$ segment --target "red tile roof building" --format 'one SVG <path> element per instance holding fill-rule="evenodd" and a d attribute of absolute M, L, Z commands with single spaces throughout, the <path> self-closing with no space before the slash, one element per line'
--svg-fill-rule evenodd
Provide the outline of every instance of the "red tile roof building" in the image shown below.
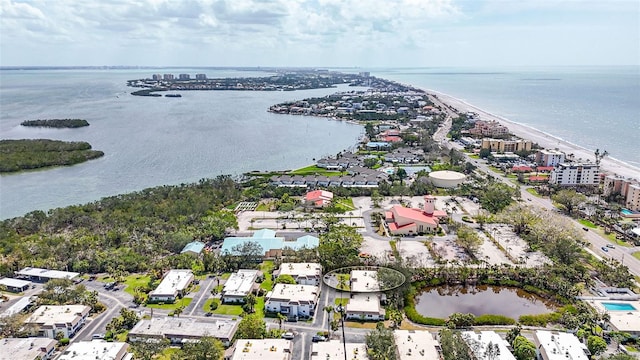
<path fill-rule="evenodd" d="M 306 194 L 305 198 L 305 202 L 312 205 L 316 207 L 323 207 L 328 206 L 331 202 L 334 196 L 332 192 L 327 191 L 323 190 L 316 190 L 310 192 Z"/>
<path fill-rule="evenodd" d="M 424 197 L 425 203 L 423 209 L 412 208 L 408 208 L 398 205 L 392 207 L 391 210 L 385 213 L 391 235 L 412 235 L 424 233 L 432 233 L 436 231 L 438 227 L 439 219 L 447 217 L 447 212 L 434 209 L 435 201 L 435 197 L 428 195 Z"/>

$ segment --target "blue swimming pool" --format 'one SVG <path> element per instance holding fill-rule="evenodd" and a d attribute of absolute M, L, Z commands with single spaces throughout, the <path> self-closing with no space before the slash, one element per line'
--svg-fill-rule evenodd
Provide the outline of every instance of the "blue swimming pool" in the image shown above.
<path fill-rule="evenodd" d="M 621 212 L 622 214 L 627 215 L 632 215 L 633 213 L 633 211 L 626 209 L 622 209 Z"/>
<path fill-rule="evenodd" d="M 637 310 L 635 307 L 630 304 L 624 303 L 604 303 L 603 301 L 602 305 L 606 308 L 605 309 L 612 311 L 632 311 Z"/>

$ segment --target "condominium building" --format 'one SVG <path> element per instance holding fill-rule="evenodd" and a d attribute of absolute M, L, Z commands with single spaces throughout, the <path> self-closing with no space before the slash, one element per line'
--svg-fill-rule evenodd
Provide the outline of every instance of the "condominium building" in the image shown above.
<path fill-rule="evenodd" d="M 630 210 L 636 211 L 640 211 L 640 184 L 634 184 L 629 186 L 629 189 L 626 196 L 625 203 L 626 208 Z"/>
<path fill-rule="evenodd" d="M 190 80 L 190 75 L 188 74 L 179 74 L 179 80 Z"/>
<path fill-rule="evenodd" d="M 228 320 L 218 320 L 212 321 L 189 318 L 175 317 L 170 317 L 156 317 L 149 319 L 141 319 L 131 330 L 128 335 L 130 342 L 143 341 L 156 342 L 162 339 L 167 339 L 173 344 L 181 344 L 191 341 L 196 341 L 205 336 L 216 338 L 222 342 L 225 346 L 229 346 L 238 328 L 239 321 L 230 319 Z"/>
<path fill-rule="evenodd" d="M 231 275 L 225 283 L 222 291 L 221 298 L 223 303 L 245 303 L 245 297 L 258 288 L 259 284 L 256 283 L 256 279 L 262 274 L 257 270 L 249 270 L 241 269 Z"/>
<path fill-rule="evenodd" d="M 550 175 L 549 183 L 554 185 L 567 186 L 590 185 L 598 185 L 600 180 L 599 173 L 599 168 L 596 164 L 578 163 L 561 163 L 556 166 Z"/>
<path fill-rule="evenodd" d="M 320 263 L 282 263 L 279 269 L 273 274 L 277 276 L 282 275 L 289 275 L 293 277 L 297 284 L 304 285 L 319 285 L 322 277 L 322 269 Z"/>
<path fill-rule="evenodd" d="M 557 165 L 565 162 L 565 153 L 557 150 L 550 150 L 545 149 L 539 150 L 536 154 L 536 162 L 538 166 L 548 167 Z"/>
<path fill-rule="evenodd" d="M 499 334 L 493 331 L 481 331 L 477 332 L 471 331 L 463 331 L 462 335 L 473 354 L 475 359 L 482 360 L 517 360 L 510 351 L 508 342 L 502 338 Z"/>
<path fill-rule="evenodd" d="M 274 287 L 272 291 L 268 292 L 265 298 L 265 311 L 278 312 L 291 318 L 297 317 L 306 318 L 313 316 L 318 300 L 320 290 L 318 286 L 306 285 L 298 285 L 277 283 Z"/>
<path fill-rule="evenodd" d="M 537 331 L 534 334 L 534 340 L 537 346 L 537 359 L 546 360 L 563 360 L 567 359 L 578 360 L 588 360 L 590 353 L 584 344 L 573 334 L 563 332 Z"/>
<path fill-rule="evenodd" d="M 73 343 L 66 348 L 62 354 L 57 360 L 129 360 L 133 359 L 133 355 L 127 351 L 129 347 L 129 344 L 122 342 L 115 342 L 97 341 L 82 341 Z"/>
<path fill-rule="evenodd" d="M 196 80 L 206 80 L 207 78 L 206 74 L 199 73 L 201 74 L 196 74 Z"/>
<path fill-rule="evenodd" d="M 149 301 L 154 302 L 173 302 L 180 297 L 184 295 L 185 291 L 194 279 L 192 271 L 187 269 L 172 269 L 167 272 L 156 289 L 149 293 Z"/>
<path fill-rule="evenodd" d="M 474 125 L 474 128 L 470 129 L 469 132 L 470 133 L 477 136 L 485 136 L 492 137 L 501 136 L 505 136 L 509 134 L 508 128 L 495 121 L 491 121 L 477 120 Z"/>
<path fill-rule="evenodd" d="M 604 196 L 616 195 L 617 194 L 621 196 L 624 201 L 624 206 L 628 209 L 634 211 L 640 211 L 640 183 L 634 179 L 630 179 L 614 175 L 609 175 L 604 178 L 603 192 Z"/>
<path fill-rule="evenodd" d="M 343 344 L 338 340 L 332 340 L 327 342 L 321 342 L 313 343 L 311 353 L 310 360 L 321 360 L 334 359 L 339 360 L 345 358 L 345 354 L 344 350 L 346 346 L 346 359 L 353 360 L 366 360 L 370 358 L 367 356 L 366 343 L 347 343 Z"/>
<path fill-rule="evenodd" d="M 498 152 L 502 153 L 509 152 L 530 151 L 533 143 L 529 140 L 506 140 L 498 139 L 486 138 L 482 140 L 481 147 L 483 149 L 489 149 L 493 152 Z"/>
<path fill-rule="evenodd" d="M 171 81 L 175 79 L 175 76 L 172 74 L 164 74 L 163 76 L 163 80 L 167 81 Z"/>
<path fill-rule="evenodd" d="M 55 339 L 58 333 L 62 333 L 64 338 L 71 338 L 84 324 L 91 309 L 89 306 L 81 305 L 45 305 L 39 307 L 25 322 L 32 330 L 32 334 L 35 335 Z"/>
<path fill-rule="evenodd" d="M 239 339 L 237 341 L 230 360 L 253 360 L 257 359 L 264 360 L 292 360 L 292 355 L 293 343 L 291 340 L 279 339 Z"/>
<path fill-rule="evenodd" d="M 58 341 L 47 338 L 40 338 L 31 337 L 27 338 L 8 338 L 0 339 L 0 348 L 3 354 L 7 355 L 9 359 L 20 360 L 48 360 L 53 358 L 55 347 Z"/>
<path fill-rule="evenodd" d="M 345 315 L 347 319 L 358 320 L 383 321 L 386 313 L 384 308 L 380 305 L 380 299 L 378 293 L 372 293 L 368 294 L 352 294 L 345 307 Z"/>
<path fill-rule="evenodd" d="M 424 330 L 395 330 L 394 333 L 395 342 L 398 350 L 399 360 L 440 360 L 441 357 L 439 352 L 440 346 L 439 342 L 434 338 L 434 333 Z"/>

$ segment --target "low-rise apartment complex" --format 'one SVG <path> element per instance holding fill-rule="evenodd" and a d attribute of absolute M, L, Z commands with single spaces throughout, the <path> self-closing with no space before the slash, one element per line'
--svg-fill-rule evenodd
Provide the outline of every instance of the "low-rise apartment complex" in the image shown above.
<path fill-rule="evenodd" d="M 482 140 L 481 147 L 483 149 L 489 149 L 493 152 L 507 153 L 505 152 L 513 153 L 523 151 L 530 151 L 533 143 L 529 140 L 508 140 L 498 139 L 486 138 Z"/>
<path fill-rule="evenodd" d="M 163 278 L 161 282 L 156 289 L 149 293 L 149 302 L 173 302 L 184 295 L 185 291 L 194 279 L 192 271 L 185 269 L 174 269 L 168 271 Z"/>
<path fill-rule="evenodd" d="M 292 360 L 293 341 L 282 339 L 239 339 L 236 343 L 233 353 L 230 360 L 253 360 L 257 359 L 264 360 Z"/>
<path fill-rule="evenodd" d="M 434 334 L 428 331 L 420 330 L 395 330 L 394 333 L 395 342 L 398 350 L 399 360 L 440 360 L 440 355 L 439 351 L 440 345 L 438 341 L 434 338 Z"/>
<path fill-rule="evenodd" d="M 207 321 L 190 318 L 170 317 L 155 317 L 153 318 L 140 320 L 132 329 L 129 333 L 129 340 L 133 342 L 140 341 L 157 341 L 163 339 L 168 339 L 173 344 L 180 344 L 190 341 L 195 341 L 203 337 L 207 336 L 215 338 L 221 341 L 225 346 L 229 346 L 237 329 L 239 322 L 236 320 L 223 320 Z"/>
<path fill-rule="evenodd" d="M 53 358 L 55 347 L 58 341 L 47 338 L 40 338 L 30 337 L 28 338 L 8 338 L 0 339 L 0 349 L 2 349 L 2 354 L 8 356 L 8 358 L 18 360 L 48 360 Z"/>
<path fill-rule="evenodd" d="M 309 285 L 285 284 L 279 283 L 274 286 L 273 290 L 267 293 L 265 300 L 265 310 L 271 312 L 277 312 L 286 315 L 290 318 L 307 318 L 313 316 L 318 300 L 320 289 L 318 286 Z"/>
<path fill-rule="evenodd" d="M 38 308 L 24 323 L 33 329 L 31 334 L 39 336 L 55 339 L 57 333 L 61 332 L 64 338 L 72 338 L 78 330 L 83 326 L 90 312 L 91 308 L 84 305 L 45 305 Z"/>
<path fill-rule="evenodd" d="M 326 342 L 321 342 L 313 343 L 311 353 L 310 360 L 321 360 L 334 359 L 339 360 L 345 358 L 344 348 L 346 345 L 347 359 L 352 360 L 365 360 L 369 359 L 366 349 L 366 344 L 362 343 L 347 343 L 344 345 L 338 340 L 333 340 Z"/>
<path fill-rule="evenodd" d="M 120 342 L 115 342 L 97 341 L 83 341 L 73 343 L 67 347 L 57 360 L 129 360 L 133 359 L 133 355 L 127 351 L 129 347 L 128 343 Z"/>
<path fill-rule="evenodd" d="M 225 283 L 222 291 L 221 298 L 223 303 L 245 303 L 245 297 L 257 289 L 259 285 L 256 282 L 257 278 L 262 274 L 257 270 L 247 270 L 241 269 L 231 275 Z"/>
<path fill-rule="evenodd" d="M 588 360 L 590 357 L 590 353 L 584 344 L 573 334 L 561 332 L 541 331 L 536 331 L 534 334 L 534 339 L 537 345 L 537 359 L 544 360 L 563 360 L 567 359 L 576 360 Z"/>
<path fill-rule="evenodd" d="M 293 277 L 297 284 L 304 285 L 312 285 L 319 286 L 322 276 L 322 269 L 320 263 L 281 263 L 279 270 L 273 273 L 275 276 L 284 275 L 289 275 Z"/>

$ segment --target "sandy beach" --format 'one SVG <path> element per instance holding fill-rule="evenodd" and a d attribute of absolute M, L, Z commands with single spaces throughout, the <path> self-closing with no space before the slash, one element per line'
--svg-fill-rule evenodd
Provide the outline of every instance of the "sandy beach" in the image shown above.
<path fill-rule="evenodd" d="M 587 162 L 594 162 L 594 150 L 589 150 L 525 125 L 520 124 L 484 110 L 455 97 L 433 90 L 426 90 L 428 93 L 437 95 L 438 99 L 450 106 L 456 109 L 461 113 L 474 112 L 478 114 L 482 120 L 494 120 L 508 127 L 511 133 L 521 138 L 530 140 L 538 144 L 542 147 L 550 149 L 557 149 L 568 154 L 573 154 L 576 160 L 582 159 Z M 629 178 L 634 178 L 640 180 L 640 168 L 631 165 L 611 157 L 605 157 L 601 162 L 601 168 L 605 172 Z"/>

